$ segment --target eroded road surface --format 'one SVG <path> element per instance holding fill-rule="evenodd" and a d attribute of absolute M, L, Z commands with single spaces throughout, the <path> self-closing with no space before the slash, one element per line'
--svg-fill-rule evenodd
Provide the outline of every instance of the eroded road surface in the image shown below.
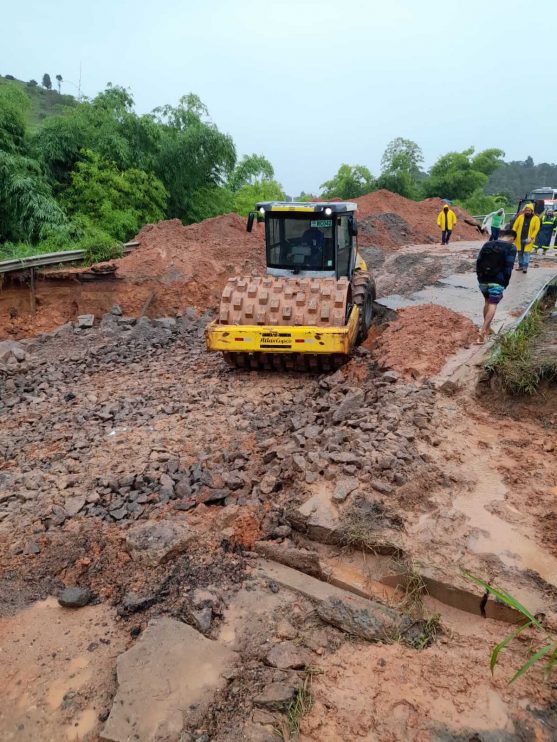
<path fill-rule="evenodd" d="M 557 610 L 556 473 L 554 460 L 557 401 L 549 389 L 541 409 L 537 402 L 509 410 L 500 401 L 460 392 L 447 396 L 425 374 L 385 368 L 379 330 L 341 371 L 320 376 L 231 371 L 218 356 L 205 353 L 203 334 L 207 318 L 191 311 L 179 318 L 129 320 L 111 313 L 89 330 L 68 326 L 20 345 L 24 352 L 0 375 L 0 655 L 4 670 L 0 684 L 0 737 L 9 740 L 265 740 L 298 738 L 308 740 L 552 740 L 557 734 L 554 689 L 537 668 L 510 686 L 507 680 L 527 658 L 531 637 L 507 647 L 493 678 L 489 670 L 489 651 L 510 629 L 517 616 L 482 595 L 462 574 L 465 569 L 510 591 L 554 627 Z M 422 257 L 421 287 L 448 275 L 471 270 L 472 247 L 429 264 L 431 245 Z M 378 268 L 380 286 L 412 293 L 420 286 L 397 287 L 392 254 Z M 85 588 L 84 607 L 62 608 L 54 598 L 67 586 Z M 388 331 L 405 347 L 412 325 L 393 321 Z"/>

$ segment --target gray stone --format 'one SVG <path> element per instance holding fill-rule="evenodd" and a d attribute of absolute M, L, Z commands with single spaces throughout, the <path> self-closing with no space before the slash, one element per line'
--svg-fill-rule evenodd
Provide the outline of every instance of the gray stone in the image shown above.
<path fill-rule="evenodd" d="M 14 359 L 18 362 L 23 362 L 26 358 L 27 354 L 23 346 L 18 342 L 10 340 L 6 340 L 1 342 L 0 343 L 0 362 L 7 363 L 12 359 Z"/>
<path fill-rule="evenodd" d="M 259 487 L 261 493 L 266 495 L 271 494 L 274 490 L 276 486 L 277 482 L 277 477 L 271 474 L 267 473 L 263 477 L 260 482 Z"/>
<path fill-rule="evenodd" d="M 360 409 L 364 405 L 365 397 L 363 390 L 359 389 L 353 389 L 347 394 L 334 411 L 332 416 L 333 422 L 338 423 L 343 421 L 349 417 L 354 412 Z"/>
<path fill-rule="evenodd" d="M 152 319 L 152 324 L 155 326 L 170 330 L 174 329 L 177 323 L 176 319 L 172 317 L 164 317 L 160 318 Z"/>
<path fill-rule="evenodd" d="M 204 634 L 208 633 L 211 627 L 213 615 L 213 612 L 210 606 L 206 606 L 196 610 L 192 610 L 190 613 L 192 621 L 197 629 Z"/>
<path fill-rule="evenodd" d="M 85 495 L 76 495 L 66 498 L 64 505 L 64 509 L 70 517 L 77 515 L 81 509 L 85 506 L 87 500 Z"/>
<path fill-rule="evenodd" d="M 235 472 L 228 472 L 223 475 L 223 479 L 226 486 L 229 489 L 233 491 L 240 489 L 244 487 L 245 483 L 242 477 L 238 473 L 234 471 Z"/>
<path fill-rule="evenodd" d="M 59 604 L 63 607 L 72 608 L 84 607 L 91 600 L 91 593 L 88 588 L 78 587 L 66 587 L 59 596 L 58 599 Z"/>
<path fill-rule="evenodd" d="M 378 479 L 372 479 L 370 482 L 370 486 L 377 491 L 383 494 L 388 494 L 392 493 L 394 489 L 393 486 L 388 483 Z"/>
<path fill-rule="evenodd" d="M 390 383 L 394 383 L 400 379 L 400 374 L 392 370 L 387 370 L 382 374 L 381 379 Z"/>
<path fill-rule="evenodd" d="M 281 682 L 275 682 L 267 685 L 260 694 L 254 698 L 254 704 L 261 707 L 280 710 L 286 708 L 290 703 L 294 697 L 297 691 L 297 686 L 291 683 Z"/>
<path fill-rule="evenodd" d="M 310 652 L 298 646 L 292 641 L 284 641 L 274 646 L 267 654 L 266 659 L 268 664 L 279 669 L 303 669 L 311 663 L 311 657 Z"/>
<path fill-rule="evenodd" d="M 78 328 L 83 329 L 89 328 L 93 327 L 95 318 L 93 314 L 84 314 L 86 315 L 81 315 L 77 317 L 76 323 Z"/>
<path fill-rule="evenodd" d="M 132 740 L 178 740 L 184 726 L 193 727 L 201 722 L 217 691 L 227 683 L 222 674 L 234 663 L 235 655 L 229 648 L 206 638 L 189 625 L 167 618 L 151 621 L 141 636 L 131 648 L 119 656 L 117 662 L 118 688 L 109 717 L 101 734 L 101 739 L 113 742 L 128 742 Z"/>
<path fill-rule="evenodd" d="M 158 522 L 138 524 L 129 530 L 126 537 L 126 543 L 132 559 L 150 565 L 157 565 L 168 561 L 179 554 L 187 550 L 189 544 L 195 538 L 195 534 L 185 523 L 169 520 L 163 520 Z"/>
<path fill-rule="evenodd" d="M 316 608 L 319 617 L 324 621 L 351 635 L 360 637 L 369 641 L 379 641 L 393 638 L 399 635 L 403 617 L 395 611 L 377 602 L 361 598 L 347 593 L 344 598 L 330 597 L 319 603 Z"/>
<path fill-rule="evenodd" d="M 344 477 L 338 480 L 335 490 L 332 496 L 333 500 L 340 502 L 344 502 L 349 494 L 358 488 L 359 484 L 359 480 L 354 477 Z"/>
<path fill-rule="evenodd" d="M 112 306 L 111 311 L 110 313 L 115 316 L 120 317 L 121 317 L 123 313 L 121 307 L 117 304 L 116 304 Z"/>
<path fill-rule="evenodd" d="M 191 487 L 189 483 L 186 479 L 182 479 L 174 486 L 175 493 L 179 498 L 185 497 L 189 497 L 191 494 Z"/>

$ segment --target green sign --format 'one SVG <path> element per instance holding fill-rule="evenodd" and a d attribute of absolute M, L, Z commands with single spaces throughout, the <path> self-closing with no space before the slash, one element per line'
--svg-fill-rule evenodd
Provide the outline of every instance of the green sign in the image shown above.
<path fill-rule="evenodd" d="M 324 228 L 331 227 L 332 225 L 332 220 L 316 220 L 310 222 L 310 226 L 313 228 Z"/>

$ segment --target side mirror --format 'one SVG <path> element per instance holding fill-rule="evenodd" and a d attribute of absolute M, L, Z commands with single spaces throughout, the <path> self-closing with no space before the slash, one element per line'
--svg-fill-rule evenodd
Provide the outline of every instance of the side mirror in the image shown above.
<path fill-rule="evenodd" d="M 248 233 L 253 231 L 252 230 L 255 216 L 254 212 L 250 212 L 248 215 L 247 219 L 246 230 Z"/>
<path fill-rule="evenodd" d="M 349 221 L 349 232 L 351 237 L 353 237 L 357 236 L 358 232 L 358 226 L 357 221 L 355 217 L 351 217 Z"/>

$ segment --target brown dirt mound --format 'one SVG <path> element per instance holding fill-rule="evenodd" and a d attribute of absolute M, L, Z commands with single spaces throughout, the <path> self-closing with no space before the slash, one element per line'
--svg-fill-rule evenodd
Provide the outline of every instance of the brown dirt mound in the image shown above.
<path fill-rule="evenodd" d="M 91 313 L 98 317 L 110 310 L 113 304 L 119 304 L 125 314 L 136 316 L 142 312 L 150 316 L 173 315 L 193 306 L 201 311 L 218 308 L 222 291 L 227 279 L 236 274 L 261 274 L 265 268 L 263 226 L 255 224 L 252 234 L 245 231 L 245 219 L 235 214 L 226 214 L 187 227 L 176 219 L 143 226 L 136 238 L 141 244 L 134 252 L 114 262 L 117 268 L 115 277 L 92 281 L 78 280 L 81 270 L 50 271 L 37 279 L 37 308 L 35 316 L 31 316 L 28 286 L 12 276 L 7 277 L 0 293 L 0 339 L 10 336 L 21 337 L 49 331 L 81 314 Z M 361 241 L 362 246 L 376 245 L 390 250 L 404 244 L 430 242 L 438 236 L 435 221 L 442 202 L 437 198 L 418 203 L 386 191 L 378 191 L 356 199 L 360 207 Z M 463 224 L 461 217 L 454 236 L 469 239 L 477 236 L 474 229 Z"/>
<path fill-rule="evenodd" d="M 398 313 L 398 319 L 390 323 L 378 339 L 368 338 L 363 345 L 373 349 L 374 354 L 381 366 L 418 378 L 431 376 L 439 372 L 450 355 L 458 350 L 471 344 L 477 336 L 477 329 L 471 321 L 458 313 L 440 306 L 429 304 L 401 309 Z"/>
<path fill-rule="evenodd" d="M 420 202 L 413 201 L 386 190 L 379 190 L 353 200 L 358 204 L 358 219 L 360 227 L 359 239 L 362 246 L 374 246 L 390 249 L 407 244 L 424 244 L 440 241 L 440 232 L 436 224 L 437 216 L 443 205 L 442 199 L 430 198 Z M 453 240 L 476 240 L 481 237 L 476 228 L 464 222 L 464 218 L 472 218 L 467 212 L 458 207 L 452 207 L 458 219 L 453 235 Z"/>
<path fill-rule="evenodd" d="M 60 272 L 51 271 L 38 278 L 37 285 L 37 308 L 35 316 L 31 316 L 28 286 L 9 276 L 0 293 L 0 339 L 10 336 L 21 337 L 49 331 L 81 314 L 91 313 L 98 317 L 109 311 L 114 304 L 119 304 L 126 315 L 137 315 L 144 310 L 148 316 L 174 315 L 191 306 L 201 310 L 218 307 L 222 290 L 228 278 L 236 274 L 261 273 L 264 269 L 263 227 L 255 224 L 252 234 L 245 232 L 245 219 L 235 214 L 228 214 L 186 227 L 177 219 L 144 226 L 135 239 L 141 243 L 132 253 L 112 263 L 118 267 L 115 277 L 91 281 L 78 281 L 81 269 L 65 269 Z"/>
<path fill-rule="evenodd" d="M 148 287 L 156 292 L 153 302 L 161 313 L 172 314 L 193 306 L 202 310 L 218 307 L 222 290 L 228 278 L 236 274 L 247 274 L 264 271 L 263 228 L 255 224 L 252 234 L 245 232 L 245 219 L 235 214 L 227 214 L 186 227 L 177 219 L 146 225 L 135 238 L 141 244 L 133 253 L 117 261 L 118 273 L 128 283 L 138 286 Z"/>

